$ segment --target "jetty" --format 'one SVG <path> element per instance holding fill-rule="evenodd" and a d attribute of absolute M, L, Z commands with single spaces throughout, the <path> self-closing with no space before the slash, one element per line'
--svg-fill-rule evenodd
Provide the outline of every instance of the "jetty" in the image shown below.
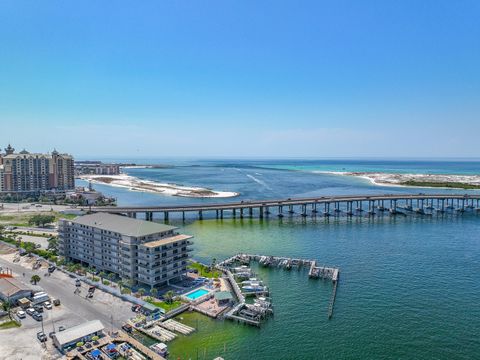
<path fill-rule="evenodd" d="M 322 216 L 326 217 L 335 216 L 373 216 L 381 214 L 397 215 L 404 214 L 401 209 L 416 209 L 408 213 L 421 215 L 447 212 L 462 213 L 468 210 L 475 211 L 480 211 L 480 195 L 474 194 L 420 194 L 336 195 L 319 197 L 257 200 L 226 203 L 161 206 L 146 206 L 132 207 L 128 206 L 110 207 L 80 207 L 85 212 L 103 212 L 121 214 L 131 217 L 137 217 L 139 214 L 149 221 L 160 220 L 168 221 L 171 214 L 179 214 L 184 219 L 188 213 L 197 214 L 199 219 L 203 219 L 207 213 L 219 219 L 226 217 L 240 218 L 249 217 L 255 217 L 262 218 L 275 215 L 281 218 L 287 215 L 292 216 L 296 214 L 303 216 Z"/>

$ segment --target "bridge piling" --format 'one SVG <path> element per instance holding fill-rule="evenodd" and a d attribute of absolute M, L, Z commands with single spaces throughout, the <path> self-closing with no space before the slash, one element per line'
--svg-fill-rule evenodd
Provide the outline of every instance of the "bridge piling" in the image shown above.
<path fill-rule="evenodd" d="M 459 213 L 476 207 L 476 211 L 480 211 L 480 195 L 474 194 L 394 194 L 376 195 L 368 194 L 359 196 L 349 195 L 342 195 L 326 197 L 290 199 L 249 201 L 232 203 L 204 204 L 177 206 L 106 207 L 81 207 L 84 211 L 120 214 L 132 218 L 139 217 L 144 218 L 148 221 L 153 221 L 153 213 L 163 213 L 162 220 L 168 221 L 171 214 L 178 214 L 184 221 L 187 213 L 199 213 L 199 218 L 203 219 L 203 210 L 211 212 L 215 211 L 215 217 L 223 217 L 223 213 L 226 209 L 229 216 L 236 216 L 239 209 L 243 214 L 243 209 L 248 209 L 250 216 L 255 216 L 258 208 L 260 218 L 270 213 L 269 207 L 277 207 L 279 218 L 286 214 L 282 211 L 286 207 L 291 213 L 298 212 L 303 215 L 309 214 L 311 209 L 312 216 L 319 211 L 323 211 L 325 216 L 331 216 L 330 206 L 334 207 L 336 213 L 343 213 L 346 207 L 346 216 L 360 215 L 355 212 L 366 211 L 367 204 L 369 213 L 382 209 L 389 210 L 391 214 L 400 213 L 401 208 L 410 211 L 425 211 L 441 213 L 452 210 Z M 414 202 L 418 209 L 412 209 Z M 389 204 L 390 208 L 384 207 Z"/>

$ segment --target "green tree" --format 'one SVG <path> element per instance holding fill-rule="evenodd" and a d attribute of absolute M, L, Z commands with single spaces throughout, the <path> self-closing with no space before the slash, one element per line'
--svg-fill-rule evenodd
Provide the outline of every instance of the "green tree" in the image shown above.
<path fill-rule="evenodd" d="M 55 237 L 51 237 L 47 239 L 48 243 L 48 248 L 46 249 L 56 252 L 58 248 L 58 239 Z"/>
<path fill-rule="evenodd" d="M 166 303 L 171 304 L 173 301 L 175 295 L 173 291 L 171 290 L 170 290 L 166 292 L 163 297 Z"/>
<path fill-rule="evenodd" d="M 24 242 L 23 241 L 22 246 L 27 253 L 30 254 L 36 249 L 36 244 L 32 242 Z"/>
<path fill-rule="evenodd" d="M 156 298 L 158 294 L 158 289 L 154 288 L 152 288 L 150 292 L 153 297 Z"/>
<path fill-rule="evenodd" d="M 34 283 L 32 284 L 37 285 L 38 281 L 39 283 L 41 279 L 40 276 L 35 274 L 35 276 L 34 274 L 31 278 L 31 283 Z"/>
<path fill-rule="evenodd" d="M 143 296 L 145 294 L 146 290 L 143 288 L 139 288 L 137 291 L 137 293 L 141 296 Z"/>
<path fill-rule="evenodd" d="M 102 283 L 103 281 L 103 279 L 107 276 L 106 272 L 102 271 L 97 275 L 100 277 Z"/>
<path fill-rule="evenodd" d="M 9 315 L 10 320 L 12 320 L 11 309 L 12 309 L 12 305 L 9 298 L 4 302 L 2 303 L 2 307 L 4 311 L 8 312 L 8 317 Z"/>
<path fill-rule="evenodd" d="M 122 292 L 122 290 L 125 286 L 124 282 L 121 280 L 120 279 L 117 283 L 117 284 L 119 288 L 120 292 Z"/>
<path fill-rule="evenodd" d="M 38 226 L 43 227 L 47 224 L 51 223 L 55 221 L 55 216 L 53 215 L 44 215 L 38 214 L 33 216 L 28 220 L 29 225 L 34 225 Z"/>
<path fill-rule="evenodd" d="M 214 257 L 211 262 L 211 269 L 213 270 L 215 267 L 217 261 L 218 260 Z"/>
<path fill-rule="evenodd" d="M 121 290 L 121 294 L 131 294 L 131 290 L 129 288 L 125 287 Z"/>

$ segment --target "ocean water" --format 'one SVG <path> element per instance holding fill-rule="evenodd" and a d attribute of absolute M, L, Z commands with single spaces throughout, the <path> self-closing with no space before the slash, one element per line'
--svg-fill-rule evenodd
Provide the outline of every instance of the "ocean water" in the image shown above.
<path fill-rule="evenodd" d="M 181 231 L 195 236 L 193 257 L 207 263 L 213 258 L 222 259 L 238 252 L 250 252 L 317 259 L 321 264 L 339 266 L 341 272 L 333 318 L 327 319 L 328 302 L 333 288 L 328 281 L 308 279 L 307 272 L 257 268 L 259 275 L 271 289 L 275 312 L 259 329 L 226 321 L 216 321 L 194 313 L 181 315 L 182 321 L 199 329 L 189 337 L 181 337 L 168 345 L 173 358 L 188 359 L 212 359 L 216 356 L 232 359 L 477 359 L 480 353 L 480 238 L 480 216 L 473 212 L 429 216 L 329 218 L 293 217 L 263 219 L 208 219 L 201 221 L 190 219 L 185 223 L 175 220 Z M 364 162 L 258 161 L 209 161 L 184 163 L 170 169 L 129 169 L 128 174 L 151 180 L 240 192 L 240 199 L 259 199 L 341 194 L 444 192 L 464 193 L 468 191 L 375 186 L 362 179 L 311 172 L 321 168 L 325 171 L 351 166 L 347 171 L 362 171 L 366 168 L 385 171 L 439 173 L 480 174 L 480 163 L 476 162 L 396 162 L 368 163 Z M 116 197 L 120 205 L 170 204 L 231 201 L 232 199 L 191 199 L 136 192 L 95 184 L 98 189 Z"/>

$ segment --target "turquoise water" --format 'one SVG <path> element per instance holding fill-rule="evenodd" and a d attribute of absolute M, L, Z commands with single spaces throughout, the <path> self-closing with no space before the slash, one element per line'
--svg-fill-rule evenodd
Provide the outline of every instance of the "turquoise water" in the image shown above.
<path fill-rule="evenodd" d="M 194 291 L 185 295 L 188 298 L 192 300 L 195 300 L 207 294 L 210 291 L 208 291 L 204 289 L 198 289 Z"/>
<path fill-rule="evenodd" d="M 211 359 L 218 355 L 228 359 L 471 359 L 480 355 L 480 237 L 480 214 L 471 211 L 461 214 L 363 217 L 313 218 L 292 217 L 263 219 L 188 220 L 186 224 L 174 219 L 173 224 L 178 225 L 181 231 L 195 236 L 193 257 L 209 264 L 213 258 L 222 259 L 238 252 L 248 252 L 316 259 L 319 263 L 339 267 L 341 271 L 333 318 L 328 320 L 327 311 L 332 289 L 331 282 L 308 279 L 307 272 L 257 268 L 258 275 L 271 290 L 275 314 L 258 329 L 229 322 L 217 321 L 195 313 L 182 314 L 181 321 L 198 329 L 194 334 L 169 342 L 169 349 L 174 359 Z M 431 192 L 464 193 L 468 191 L 397 188 L 374 186 L 360 179 L 313 173 L 304 169 L 326 165 L 320 162 L 227 162 L 221 161 L 168 169 L 135 169 L 135 175 L 164 182 L 172 182 L 210 187 L 221 190 L 238 191 L 243 199 L 251 199 L 342 194 L 408 193 Z M 420 162 L 372 164 L 353 162 L 351 168 L 379 167 L 404 171 L 480 174 L 480 163 Z M 119 198 L 119 204 L 168 204 L 229 201 L 176 198 L 152 194 L 134 193 L 121 189 L 104 186 L 100 189 Z M 273 165 L 279 167 L 304 167 L 301 171 L 267 167 Z M 326 164 L 331 168 L 345 166 L 344 162 Z"/>

